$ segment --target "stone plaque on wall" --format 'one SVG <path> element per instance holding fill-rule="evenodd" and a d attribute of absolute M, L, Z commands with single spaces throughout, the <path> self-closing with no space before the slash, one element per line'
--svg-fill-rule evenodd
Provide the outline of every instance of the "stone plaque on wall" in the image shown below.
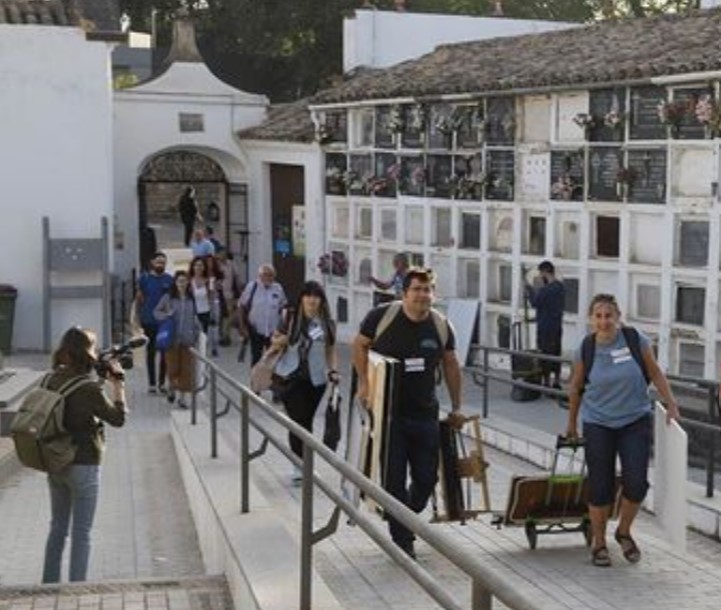
<path fill-rule="evenodd" d="M 486 102 L 486 119 L 485 123 L 486 131 L 486 142 L 490 145 L 513 145 L 515 141 L 515 98 L 511 97 L 501 97 L 497 98 L 488 98 Z"/>
<path fill-rule="evenodd" d="M 575 117 L 579 114 L 584 113 L 588 113 L 588 92 L 583 92 L 564 94 L 559 94 L 557 101 L 557 140 L 561 142 L 585 142 L 586 137 L 584 129 L 578 126 L 574 121 Z"/>
<path fill-rule="evenodd" d="M 658 110 L 659 103 L 667 99 L 665 88 L 655 86 L 633 87 L 630 92 L 630 108 L 629 116 L 630 130 L 629 134 L 631 139 L 665 139 L 667 135 L 667 129 L 661 122 Z"/>
<path fill-rule="evenodd" d="M 395 148 L 395 134 L 392 130 L 390 123 L 391 107 L 389 106 L 376 106 L 375 125 L 375 143 L 377 148 Z"/>
<path fill-rule="evenodd" d="M 607 89 L 591 90 L 589 98 L 589 112 L 594 118 L 594 127 L 590 130 L 589 137 L 590 141 L 620 141 L 624 140 L 626 109 L 625 89 L 621 88 Z"/>
<path fill-rule="evenodd" d="M 486 198 L 497 200 L 513 200 L 514 194 L 515 166 L 515 155 L 513 151 L 499 150 L 489 150 L 487 153 L 487 169 L 486 173 L 487 177 Z"/>
<path fill-rule="evenodd" d="M 623 154 L 620 147 L 591 147 L 589 151 L 589 176 L 588 199 L 599 201 L 618 201 L 622 198 L 617 186 L 617 178 L 619 170 L 623 167 Z"/>
<path fill-rule="evenodd" d="M 519 152 L 520 174 L 520 183 L 518 196 L 522 199 L 528 201 L 542 201 L 548 198 L 549 165 L 550 157 L 548 153 L 543 153 Z"/>
<path fill-rule="evenodd" d="M 674 148 L 672 155 L 673 162 L 672 169 L 672 179 L 673 195 L 679 197 L 700 197 L 711 198 L 714 169 L 714 155 L 711 146 L 694 148 L 680 145 Z"/>
<path fill-rule="evenodd" d="M 452 157 L 449 155 L 427 155 L 427 178 L 426 195 L 430 197 L 443 198 L 450 198 L 452 190 Z"/>
<path fill-rule="evenodd" d="M 705 126 L 697 120 L 695 113 L 696 104 L 703 95 L 709 94 L 708 88 L 685 88 L 683 89 L 676 89 L 673 93 L 673 100 L 686 106 L 687 110 L 676 129 L 672 131 L 672 137 L 683 140 L 694 139 L 705 139 Z"/>
<path fill-rule="evenodd" d="M 655 150 L 632 150 L 628 152 L 628 166 L 634 173 L 634 178 L 628 189 L 628 201 L 634 203 L 665 203 L 667 167 L 667 156 L 665 148 Z"/>
<path fill-rule="evenodd" d="M 522 140 L 525 142 L 539 142 L 544 143 L 550 141 L 550 125 L 551 105 L 549 96 L 528 96 L 523 99 L 523 127 Z"/>
<path fill-rule="evenodd" d="M 568 150 L 564 151 L 552 151 L 550 157 L 550 195 L 553 200 L 579 201 L 583 200 L 585 180 L 584 169 L 584 156 L 583 151 L 575 150 Z"/>

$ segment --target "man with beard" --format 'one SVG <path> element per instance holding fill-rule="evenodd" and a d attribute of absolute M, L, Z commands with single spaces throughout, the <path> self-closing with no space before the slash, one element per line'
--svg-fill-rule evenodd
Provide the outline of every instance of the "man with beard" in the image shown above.
<path fill-rule="evenodd" d="M 164 253 L 156 252 L 151 259 L 148 271 L 141 274 L 138 283 L 138 289 L 136 295 L 136 302 L 142 327 L 144 332 L 148 339 L 146 347 L 146 360 L 149 388 L 149 394 L 155 394 L 158 390 L 156 383 L 156 338 L 158 331 L 158 323 L 153 314 L 155 308 L 164 294 L 169 291 L 174 282 L 171 275 L 165 271 L 167 259 Z M 166 366 L 164 354 L 160 351 L 159 388 L 161 392 L 165 390 L 164 386 L 166 374 Z"/>

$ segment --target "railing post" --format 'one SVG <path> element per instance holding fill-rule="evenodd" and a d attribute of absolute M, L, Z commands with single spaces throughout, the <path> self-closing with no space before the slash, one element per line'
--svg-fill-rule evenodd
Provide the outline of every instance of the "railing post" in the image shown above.
<path fill-rule="evenodd" d="M 213 366 L 208 367 L 209 381 L 209 395 L 211 431 L 211 457 L 216 459 L 218 455 L 217 442 L 217 411 L 216 372 Z"/>
<path fill-rule="evenodd" d="M 710 431 L 709 436 L 709 443 L 707 459 L 706 479 L 706 497 L 711 498 L 714 496 L 715 478 L 716 431 Z M 713 385 L 708 388 L 708 406 L 709 422 L 713 423 L 716 417 L 716 412 L 717 388 Z"/>
<path fill-rule="evenodd" d="M 197 379 L 193 389 L 191 393 L 191 425 L 197 425 L 197 394 L 198 390 L 197 385 Z M 196 360 L 194 357 L 192 366 L 195 374 L 197 370 Z"/>
<path fill-rule="evenodd" d="M 485 383 L 483 384 L 482 395 L 483 417 L 484 419 L 488 417 L 488 387 L 490 381 L 488 377 L 489 359 L 489 352 L 487 348 L 483 348 L 483 370 L 485 379 Z"/>
<path fill-rule="evenodd" d="M 302 484 L 302 497 L 301 508 L 302 512 L 301 525 L 301 556 L 300 610 L 311 610 L 312 597 L 311 584 L 313 521 L 313 491 L 314 481 L 313 477 L 314 461 L 313 451 L 308 445 L 304 444 L 302 469 L 303 473 Z"/>
<path fill-rule="evenodd" d="M 490 593 L 476 577 L 472 581 L 472 610 L 492 610 L 492 597 Z"/>
<path fill-rule="evenodd" d="M 249 413 L 249 400 L 246 393 L 241 393 L 240 433 L 241 455 L 240 473 L 241 479 L 240 483 L 241 495 L 241 513 L 249 513 Z"/>

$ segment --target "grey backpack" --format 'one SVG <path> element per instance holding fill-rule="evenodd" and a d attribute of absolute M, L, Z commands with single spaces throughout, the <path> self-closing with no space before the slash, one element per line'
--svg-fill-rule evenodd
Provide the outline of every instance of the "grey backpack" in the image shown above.
<path fill-rule="evenodd" d="M 52 390 L 46 387 L 51 375 L 47 374 L 39 386 L 30 391 L 24 399 L 11 425 L 11 434 L 19 460 L 24 465 L 44 472 L 55 473 L 74 461 L 76 449 L 76 445 L 73 438 L 63 425 L 66 398 L 73 392 L 82 386 L 97 383 L 85 376 L 74 377 L 61 386 L 58 390 Z"/>

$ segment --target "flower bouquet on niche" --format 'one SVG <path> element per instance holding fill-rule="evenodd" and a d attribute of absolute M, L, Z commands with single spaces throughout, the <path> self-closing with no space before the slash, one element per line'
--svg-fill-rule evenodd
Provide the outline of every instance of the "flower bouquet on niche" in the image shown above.
<path fill-rule="evenodd" d="M 680 100 L 667 101 L 661 100 L 657 107 L 657 112 L 659 119 L 662 124 L 671 128 L 673 137 L 677 137 L 679 133 L 681 123 L 684 118 L 695 111 L 695 105 L 692 101 Z"/>
<path fill-rule="evenodd" d="M 344 252 L 340 251 L 333 251 L 330 253 L 325 253 L 320 256 L 317 263 L 317 267 L 322 274 L 327 275 L 331 275 L 339 277 L 346 277 L 348 270 L 348 261 Z"/>
<path fill-rule="evenodd" d="M 718 136 L 721 131 L 721 108 L 718 102 L 712 96 L 708 94 L 701 97 L 695 105 L 694 113 L 698 122 L 705 126 L 706 138 L 714 138 Z"/>
<path fill-rule="evenodd" d="M 618 197 L 626 197 L 630 188 L 638 177 L 638 172 L 632 167 L 622 167 L 618 169 L 616 176 L 616 189 Z"/>

